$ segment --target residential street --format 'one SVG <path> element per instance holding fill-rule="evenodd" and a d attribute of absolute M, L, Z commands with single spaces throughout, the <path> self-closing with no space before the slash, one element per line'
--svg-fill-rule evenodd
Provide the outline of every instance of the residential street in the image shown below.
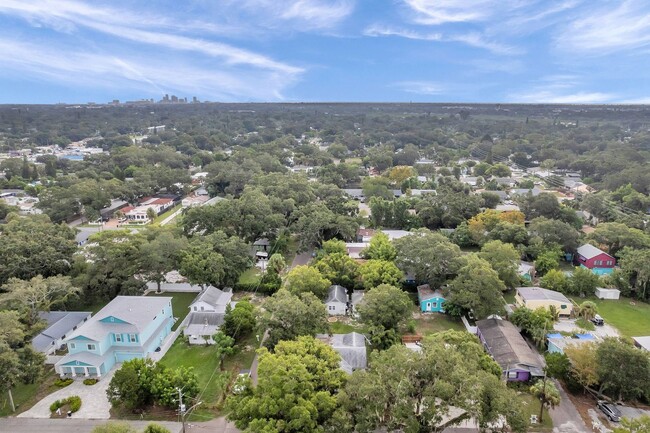
<path fill-rule="evenodd" d="M 581 417 L 579 413 L 563 388 L 556 380 L 553 380 L 560 393 L 561 401 L 559 406 L 549 411 L 551 417 L 553 421 L 554 430 L 560 433 L 567 432 L 576 432 L 585 433 L 590 432 Z"/>
<path fill-rule="evenodd" d="M 92 429 L 98 425 L 105 424 L 107 420 L 60 419 L 38 419 L 16 418 L 0 418 L 0 432 L 23 433 L 91 433 Z M 181 433 L 181 424 L 174 422 L 155 422 L 164 426 L 173 433 Z M 146 421 L 128 421 L 128 423 L 140 431 L 146 427 L 150 422 Z M 233 433 L 239 430 L 221 430 L 215 429 L 210 431 L 217 433 Z"/>

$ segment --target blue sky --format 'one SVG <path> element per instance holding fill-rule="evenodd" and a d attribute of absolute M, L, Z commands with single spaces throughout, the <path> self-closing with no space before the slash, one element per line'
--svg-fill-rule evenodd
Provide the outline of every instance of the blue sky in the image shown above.
<path fill-rule="evenodd" d="M 650 55 L 650 2 L 646 0 L 181 0 L 1 0 L 0 9 L 0 103 L 106 102 L 115 99 L 161 98 L 165 93 L 214 101 L 355 101 L 625 103 L 650 103 L 649 61 Z"/>

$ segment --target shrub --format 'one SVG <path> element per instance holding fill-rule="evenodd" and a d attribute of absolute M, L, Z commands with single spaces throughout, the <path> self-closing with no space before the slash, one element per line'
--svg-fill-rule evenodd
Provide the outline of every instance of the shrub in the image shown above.
<path fill-rule="evenodd" d="M 71 378 L 67 378 L 65 379 L 57 379 L 54 383 L 54 385 L 61 388 L 66 387 L 73 383 L 73 379 Z"/>
<path fill-rule="evenodd" d="M 57 400 L 50 405 L 50 412 L 54 412 L 58 409 L 67 405 L 69 406 L 69 410 L 74 413 L 80 409 L 82 402 L 80 397 L 75 395 L 61 400 Z"/>
<path fill-rule="evenodd" d="M 87 378 L 89 379 L 84 379 L 83 383 L 86 385 L 93 385 L 97 383 L 98 381 L 98 379 L 94 378 Z"/>
<path fill-rule="evenodd" d="M 584 319 L 585 318 L 578 318 L 575 323 L 577 327 L 591 331 L 595 330 L 595 328 L 594 324 L 589 321 Z"/>

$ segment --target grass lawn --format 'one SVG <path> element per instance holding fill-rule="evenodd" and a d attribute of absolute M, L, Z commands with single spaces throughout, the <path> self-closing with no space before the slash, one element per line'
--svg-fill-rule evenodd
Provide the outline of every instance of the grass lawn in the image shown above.
<path fill-rule="evenodd" d="M 531 415 L 535 415 L 539 417 L 540 404 L 541 404 L 539 400 L 535 398 L 530 394 L 522 392 L 518 396 L 522 402 L 524 407 L 524 412 L 526 415 L 526 417 L 529 421 Z M 536 431 L 545 430 L 551 430 L 553 426 L 551 418 L 546 409 L 545 408 L 543 415 L 543 422 L 540 424 L 531 425 L 530 428 Z"/>
<path fill-rule="evenodd" d="M 164 292 L 159 294 L 155 293 L 149 293 L 148 296 L 165 296 L 172 297 L 172 308 L 174 316 L 178 318 L 178 319 L 171 330 L 175 330 L 185 318 L 189 312 L 189 306 L 196 297 L 197 293 L 174 292 L 170 292 L 166 293 Z"/>
<path fill-rule="evenodd" d="M 416 327 L 416 333 L 424 336 L 447 330 L 452 330 L 463 331 L 466 329 L 460 319 L 441 313 L 428 313 L 426 314 L 421 314 L 419 318 L 415 319 Z"/>
<path fill-rule="evenodd" d="M 240 275 L 239 280 L 239 284 L 254 284 L 259 283 L 261 276 L 261 270 L 256 267 L 252 267 Z"/>
<path fill-rule="evenodd" d="M 349 324 L 340 322 L 329 322 L 330 330 L 331 334 L 345 334 L 353 332 L 357 332 L 361 333 L 365 332 L 362 326 L 358 324 Z"/>
<path fill-rule="evenodd" d="M 189 345 L 182 338 L 178 338 L 160 362 L 164 365 L 170 368 L 177 368 L 181 366 L 188 367 L 193 367 L 194 371 L 198 377 L 201 399 L 204 403 L 194 412 L 197 414 L 197 419 L 202 419 L 206 416 L 214 415 L 214 411 L 221 402 L 225 390 L 231 379 L 231 373 L 227 371 L 223 372 L 219 371 L 219 362 L 214 346 Z"/>
<path fill-rule="evenodd" d="M 509 290 L 503 293 L 503 297 L 507 304 L 515 304 L 515 300 L 516 292 L 515 290 Z"/>
<path fill-rule="evenodd" d="M 7 392 L 3 392 L 0 396 L 0 417 L 13 416 L 30 408 L 41 399 L 52 392 L 61 388 L 54 387 L 53 383 L 59 377 L 54 372 L 53 367 L 46 366 L 44 376 L 41 380 L 34 384 L 24 384 L 20 383 L 12 389 L 12 393 L 14 404 L 16 408 L 16 412 L 12 414 Z"/>
<path fill-rule="evenodd" d="M 178 204 L 178 205 L 171 208 L 167 210 L 163 213 L 155 218 L 151 224 L 151 225 L 155 226 L 159 226 L 160 224 L 163 220 L 182 208 L 182 204 Z"/>
<path fill-rule="evenodd" d="M 632 300 L 628 298 L 622 298 L 618 300 L 602 300 L 594 297 L 590 297 L 586 299 L 576 298 L 573 300 L 579 304 L 586 300 L 593 301 L 598 307 L 599 314 L 604 318 L 605 322 L 610 324 L 617 328 L 622 335 L 627 337 L 648 335 L 650 328 L 650 304 L 645 303 L 637 300 Z"/>

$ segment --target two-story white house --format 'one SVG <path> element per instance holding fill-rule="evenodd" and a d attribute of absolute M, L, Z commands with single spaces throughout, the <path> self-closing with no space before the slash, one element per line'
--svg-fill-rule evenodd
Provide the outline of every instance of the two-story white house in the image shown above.
<path fill-rule="evenodd" d="M 183 331 L 184 336 L 188 337 L 189 344 L 213 344 L 212 336 L 217 332 L 223 323 L 227 306 L 230 304 L 233 294 L 231 290 L 221 290 L 212 286 L 207 286 L 204 290 L 200 292 L 190 306 L 190 312 L 187 319 L 187 324 Z"/>
<path fill-rule="evenodd" d="M 115 364 L 137 358 L 144 358 L 161 346 L 165 338 L 170 334 L 174 320 L 172 310 L 171 297 L 118 296 L 71 334 L 65 340 L 69 353 L 55 365 L 55 371 L 62 376 L 91 376 L 100 377 L 110 371 Z"/>

